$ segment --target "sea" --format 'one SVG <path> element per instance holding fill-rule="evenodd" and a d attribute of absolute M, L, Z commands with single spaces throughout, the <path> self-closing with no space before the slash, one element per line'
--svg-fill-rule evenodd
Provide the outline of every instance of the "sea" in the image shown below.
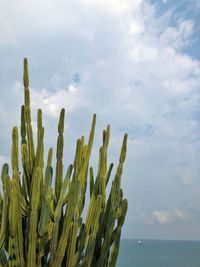
<path fill-rule="evenodd" d="M 141 243 L 139 245 L 138 240 L 129 239 L 121 240 L 120 246 L 120 250 L 117 265 L 117 267 L 200 267 L 200 241 L 189 241 L 155 240 L 141 240 Z"/>

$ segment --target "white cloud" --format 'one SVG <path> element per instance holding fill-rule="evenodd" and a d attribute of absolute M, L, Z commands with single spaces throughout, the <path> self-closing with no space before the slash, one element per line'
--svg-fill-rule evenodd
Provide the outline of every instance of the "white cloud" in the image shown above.
<path fill-rule="evenodd" d="M 157 223 L 163 225 L 171 224 L 172 223 L 176 222 L 176 220 L 185 220 L 187 217 L 185 212 L 181 210 L 177 209 L 171 211 L 165 210 L 157 210 L 153 211 L 148 220 L 147 219 L 147 223 Z"/>
<path fill-rule="evenodd" d="M 44 89 L 40 91 L 31 90 L 32 107 L 35 109 L 40 108 L 43 110 L 44 114 L 54 117 L 58 117 L 60 110 L 62 107 L 64 108 L 71 113 L 75 110 L 87 105 L 87 100 L 86 100 L 84 95 L 80 89 L 76 86 L 72 84 L 71 84 L 65 89 L 59 89 L 55 92 L 50 92 L 46 89 Z"/>
<path fill-rule="evenodd" d="M 179 49 L 188 43 L 193 32 L 194 24 L 192 20 L 180 20 L 175 27 L 167 27 L 164 31 L 160 36 L 160 42 L 162 46 L 170 46 L 176 49 Z"/>
<path fill-rule="evenodd" d="M 137 43 L 137 47 L 136 45 L 130 52 L 130 55 L 133 61 L 138 62 L 143 62 L 147 61 L 156 60 L 156 59 L 158 55 L 158 50 L 156 48 L 152 47 L 145 46 L 143 43 Z"/>
<path fill-rule="evenodd" d="M 154 220 L 160 224 L 166 224 L 170 223 L 172 219 L 169 212 L 167 211 L 154 211 L 152 214 L 153 220 Z"/>
<path fill-rule="evenodd" d="M 140 34 L 144 32 L 144 26 L 141 24 L 140 24 L 136 21 L 130 25 L 130 33 L 133 34 Z"/>
<path fill-rule="evenodd" d="M 186 219 L 187 216 L 186 216 L 185 212 L 182 211 L 177 209 L 175 211 L 175 216 L 178 218 L 182 219 Z"/>
<path fill-rule="evenodd" d="M 92 8 L 91 7 L 99 9 L 98 8 L 108 11 L 112 14 L 118 15 L 123 14 L 127 12 L 129 12 L 130 9 L 134 10 L 134 11 L 139 9 L 140 8 L 143 1 L 144 0 L 137 0 L 133 1 L 125 0 L 108 0 L 110 1 L 104 0 L 98 0 L 94 1 L 90 0 L 81 0 L 80 2 L 90 8 Z"/>
<path fill-rule="evenodd" d="M 187 186 L 191 186 L 196 184 L 199 179 L 199 172 L 197 168 L 195 167 L 198 161 L 198 153 L 197 155 L 194 151 L 190 151 L 188 150 L 189 154 L 190 152 L 191 162 L 188 161 L 184 166 L 177 167 L 176 171 L 177 175 L 182 183 Z M 192 147 L 191 150 L 194 150 Z"/>
<path fill-rule="evenodd" d="M 35 39 L 42 38 L 46 38 L 49 36 L 55 36 L 60 34 L 64 34 L 65 31 L 72 31 L 72 27 L 80 30 L 80 34 L 87 36 L 89 32 L 85 32 L 85 28 L 83 28 L 79 18 L 76 14 L 71 13 L 72 9 L 71 8 L 72 4 L 68 1 L 59 0 L 59 1 L 50 0 L 50 1 L 45 0 L 41 2 L 40 0 L 32 1 L 18 0 L 18 8 L 13 8 L 13 4 L 12 0 L 6 1 L 4 0 L 1 2 L 0 19 L 1 28 L 0 33 L 0 45 L 13 45 L 21 43 L 27 37 L 31 37 L 31 36 Z"/>

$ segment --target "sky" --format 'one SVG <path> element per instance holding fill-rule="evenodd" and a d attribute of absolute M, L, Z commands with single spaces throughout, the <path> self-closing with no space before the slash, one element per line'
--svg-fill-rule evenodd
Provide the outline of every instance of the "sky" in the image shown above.
<path fill-rule="evenodd" d="M 127 132 L 129 136 L 127 157 L 122 180 L 124 195 L 128 200 L 129 206 L 126 222 L 123 229 L 123 238 L 178 239 L 200 239 L 200 91 L 200 0 L 185 1 L 157 0 L 45 0 L 17 0 L 17 7 L 13 0 L 1 0 L 0 5 L 0 129 L 0 164 L 10 161 L 11 139 L 12 127 L 20 123 L 20 107 L 23 103 L 22 66 L 23 58 L 27 57 L 29 61 L 30 83 L 32 106 L 33 126 L 36 125 L 36 108 L 43 108 L 46 144 L 45 148 L 56 144 L 57 122 L 61 107 L 66 108 L 65 140 L 65 167 L 72 162 L 76 139 L 82 135 L 88 136 L 93 112 L 97 114 L 97 126 L 91 164 L 97 165 L 99 148 L 102 138 L 102 131 L 109 123 L 111 127 L 111 136 L 108 161 L 117 165 L 123 134 Z"/>

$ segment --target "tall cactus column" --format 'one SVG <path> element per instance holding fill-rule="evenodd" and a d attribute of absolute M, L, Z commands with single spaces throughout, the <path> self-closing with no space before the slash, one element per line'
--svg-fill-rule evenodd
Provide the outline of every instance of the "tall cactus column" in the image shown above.
<path fill-rule="evenodd" d="M 44 157 L 44 141 L 45 135 L 42 118 L 42 109 L 37 110 L 37 133 L 36 144 L 34 141 L 31 112 L 28 65 L 28 61 L 24 58 L 24 72 L 23 76 L 24 88 L 24 103 L 21 108 L 21 124 L 20 129 L 21 139 L 19 143 L 18 128 L 14 127 L 12 133 L 11 169 L 7 163 L 2 166 L 1 177 L 3 191 L 0 195 L 0 267 L 44 267 L 112 267 L 116 266 L 120 245 L 121 234 L 127 211 L 128 203 L 124 197 L 121 185 L 121 181 L 127 147 L 127 133 L 124 136 L 118 164 L 112 179 L 112 172 L 115 168 L 113 163 L 108 162 L 108 150 L 110 135 L 110 125 L 104 130 L 102 136 L 103 142 L 99 150 L 98 169 L 96 175 L 90 162 L 90 158 L 94 139 L 96 120 L 96 114 L 93 115 L 92 124 L 88 140 L 82 135 L 76 142 L 75 155 L 65 174 L 63 173 L 64 167 L 63 163 L 64 145 L 64 124 L 65 110 L 61 109 L 58 125 L 58 132 L 55 171 L 52 165 L 53 156 L 53 149 L 49 147 L 46 163 Z M 89 205 L 85 207 L 87 191 L 89 189 Z M 85 208 L 87 216 L 82 216 Z M 21 152 L 21 163 L 20 160 L 20 150 Z"/>

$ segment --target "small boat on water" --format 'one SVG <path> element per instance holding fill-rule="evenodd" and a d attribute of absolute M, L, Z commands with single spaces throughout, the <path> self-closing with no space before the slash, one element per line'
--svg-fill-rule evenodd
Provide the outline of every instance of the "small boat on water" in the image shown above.
<path fill-rule="evenodd" d="M 140 240 L 138 240 L 138 244 L 142 244 L 142 241 Z"/>

